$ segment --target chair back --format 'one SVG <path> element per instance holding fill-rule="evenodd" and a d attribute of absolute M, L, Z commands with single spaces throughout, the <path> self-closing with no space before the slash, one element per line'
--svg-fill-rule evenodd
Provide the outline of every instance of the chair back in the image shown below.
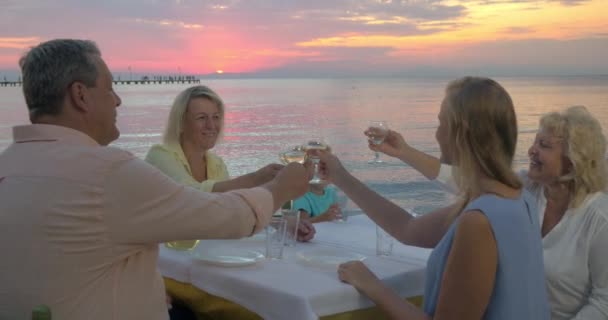
<path fill-rule="evenodd" d="M 32 310 L 32 320 L 52 320 L 51 311 L 49 307 L 45 305 L 39 305 Z"/>

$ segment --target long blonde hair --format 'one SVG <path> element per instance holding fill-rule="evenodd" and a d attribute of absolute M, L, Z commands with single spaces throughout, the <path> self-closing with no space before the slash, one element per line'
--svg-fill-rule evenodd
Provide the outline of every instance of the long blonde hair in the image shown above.
<path fill-rule="evenodd" d="M 575 208 L 581 205 L 587 195 L 600 191 L 606 191 L 607 184 L 607 167 L 605 158 L 606 150 L 606 140 L 599 122 L 584 106 L 573 106 L 560 113 L 552 112 L 542 116 L 539 122 L 539 129 L 547 131 L 554 135 L 562 138 L 564 145 L 564 156 L 572 163 L 572 171 L 558 179 L 566 184 L 572 197 L 569 206 Z"/>
<path fill-rule="evenodd" d="M 448 131 L 452 148 L 452 157 L 458 167 L 453 176 L 463 196 L 463 205 L 467 203 L 472 195 L 482 192 L 479 178 L 483 176 L 515 189 L 522 188 L 522 183 L 512 169 L 512 163 L 515 153 L 518 132 L 516 116 L 512 100 L 506 90 L 492 79 L 476 77 L 464 77 L 450 83 L 446 89 L 446 96 L 444 100 Z"/>

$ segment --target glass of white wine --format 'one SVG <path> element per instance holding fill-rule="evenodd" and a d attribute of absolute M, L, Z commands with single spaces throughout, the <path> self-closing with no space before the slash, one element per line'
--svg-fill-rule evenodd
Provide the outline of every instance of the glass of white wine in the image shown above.
<path fill-rule="evenodd" d="M 295 162 L 302 164 L 305 162 L 306 155 L 306 151 L 303 146 L 298 145 L 296 146 L 291 147 L 284 151 L 279 153 L 279 158 L 282 163 L 286 165 L 290 163 Z"/>
<path fill-rule="evenodd" d="M 320 184 L 326 182 L 319 177 L 319 165 L 320 161 L 319 157 L 314 155 L 309 155 L 310 159 L 314 166 L 313 176 L 309 183 L 310 184 Z M 306 151 L 321 150 L 327 150 L 328 148 L 327 144 L 320 139 L 313 139 L 304 144 L 303 147 Z"/>
<path fill-rule="evenodd" d="M 279 153 L 279 158 L 282 163 L 286 165 L 290 163 L 295 162 L 302 164 L 305 162 L 306 156 L 306 151 L 304 147 L 300 145 L 298 145 L 289 148 Z M 283 208 L 287 209 L 293 209 L 293 200 L 289 200 L 289 208 L 285 207 Z"/>
<path fill-rule="evenodd" d="M 370 121 L 368 131 L 368 138 L 371 143 L 375 145 L 379 145 L 383 143 L 385 139 L 388 134 L 389 129 L 387 121 Z M 373 164 L 384 163 L 380 158 L 380 153 L 376 151 L 373 159 L 367 163 Z"/>

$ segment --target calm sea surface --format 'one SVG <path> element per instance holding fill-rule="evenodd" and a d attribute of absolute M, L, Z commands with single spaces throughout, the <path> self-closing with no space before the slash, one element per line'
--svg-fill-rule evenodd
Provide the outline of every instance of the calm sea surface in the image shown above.
<path fill-rule="evenodd" d="M 324 137 L 351 172 L 384 196 L 405 207 L 412 207 L 421 212 L 427 212 L 447 202 L 450 198 L 436 185 L 428 181 L 409 167 L 395 160 L 385 158 L 387 164 L 371 165 L 367 163 L 372 154 L 362 133 L 369 120 L 387 120 L 391 128 L 404 134 L 409 143 L 436 156 L 439 150 L 434 138 L 438 111 L 444 88 L 450 79 L 392 79 L 279 79 L 207 80 L 203 83 L 218 91 L 227 104 L 225 136 L 214 150 L 224 158 L 232 176 L 247 173 L 271 162 L 278 162 L 277 154 L 288 146 L 299 144 L 312 137 Z M 540 114 L 574 105 L 585 105 L 601 121 L 603 128 L 608 129 L 608 77 L 553 77 L 549 78 L 496 78 L 511 94 L 516 106 L 520 131 L 515 167 L 520 168 L 527 165 L 526 149 L 532 142 Z M 142 158 L 151 145 L 159 142 L 172 100 L 186 85 L 117 85 L 115 89 L 124 102 L 119 109 L 118 124 L 122 135 L 113 145 L 129 150 Z M 0 152 L 11 143 L 11 126 L 27 123 L 27 114 L 20 88 L 0 88 Z"/>

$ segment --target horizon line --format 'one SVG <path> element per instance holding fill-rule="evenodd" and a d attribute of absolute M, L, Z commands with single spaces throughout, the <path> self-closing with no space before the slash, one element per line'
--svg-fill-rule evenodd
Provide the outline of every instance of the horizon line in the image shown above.
<path fill-rule="evenodd" d="M 469 75 L 473 76 L 478 75 L 489 75 L 492 77 L 533 77 L 531 78 L 541 77 L 608 77 L 608 73 L 575 73 L 557 72 L 553 73 L 547 72 L 537 72 L 533 73 L 519 72 L 499 72 L 495 71 L 481 72 L 448 72 L 442 73 L 438 72 L 434 73 L 407 72 L 397 73 L 356 73 L 348 74 L 341 72 L 335 72 L 319 73 L 314 75 L 307 72 L 299 73 L 263 72 L 252 72 L 234 73 L 226 72 L 219 74 L 214 72 L 198 74 L 194 73 L 185 73 L 179 74 L 168 72 L 134 72 L 130 75 L 128 71 L 118 71 L 111 74 L 121 74 L 113 80 L 120 79 L 124 81 L 130 81 L 140 80 L 144 77 L 152 77 L 156 76 L 180 78 L 189 77 L 196 77 L 199 79 L 254 79 L 258 78 L 297 79 L 303 79 L 336 78 L 340 79 L 357 78 L 440 78 L 464 76 Z M 4 70 L 0 69 L 0 82 L 14 82 L 21 78 L 21 73 L 15 70 Z M 122 79 L 125 75 L 129 77 Z"/>

